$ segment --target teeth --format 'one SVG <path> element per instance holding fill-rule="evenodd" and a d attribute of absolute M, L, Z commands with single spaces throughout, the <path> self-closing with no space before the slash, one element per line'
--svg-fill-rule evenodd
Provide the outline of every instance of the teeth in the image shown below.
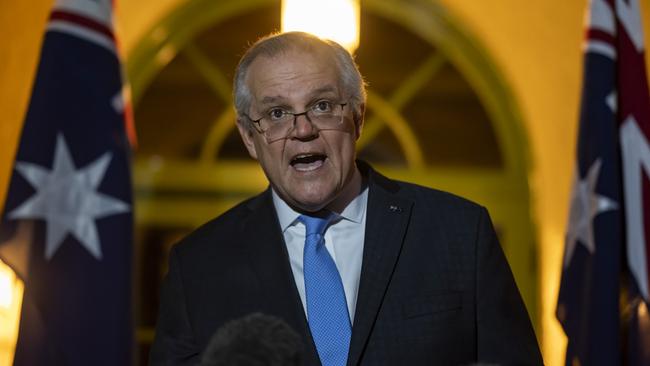
<path fill-rule="evenodd" d="M 291 160 L 291 164 L 296 170 L 301 171 L 309 171 L 317 169 L 322 166 L 326 158 L 326 155 L 320 154 L 301 154 L 296 156 Z"/>
<path fill-rule="evenodd" d="M 292 165 L 301 163 L 306 164 L 313 163 L 313 162 L 325 160 L 326 156 L 322 154 L 302 154 L 294 157 L 291 161 Z"/>

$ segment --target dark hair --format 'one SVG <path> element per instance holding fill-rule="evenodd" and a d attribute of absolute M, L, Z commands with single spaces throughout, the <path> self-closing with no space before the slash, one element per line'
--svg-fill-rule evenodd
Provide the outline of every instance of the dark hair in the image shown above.
<path fill-rule="evenodd" d="M 287 324 L 281 319 L 272 316 L 256 313 L 228 322 L 217 330 L 206 348 L 202 357 L 201 366 L 296 366 L 301 365 L 303 348 L 300 336 Z"/>

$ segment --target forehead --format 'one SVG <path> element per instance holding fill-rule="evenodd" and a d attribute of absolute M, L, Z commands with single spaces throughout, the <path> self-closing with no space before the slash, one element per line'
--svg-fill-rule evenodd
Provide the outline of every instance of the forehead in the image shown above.
<path fill-rule="evenodd" d="M 298 102 L 306 98 L 318 96 L 324 94 L 332 94 L 339 97 L 339 73 L 334 57 L 323 52 L 296 50 L 292 50 L 272 56 L 259 56 L 251 63 L 247 75 L 247 84 L 255 102 L 263 104 L 279 101 Z"/>

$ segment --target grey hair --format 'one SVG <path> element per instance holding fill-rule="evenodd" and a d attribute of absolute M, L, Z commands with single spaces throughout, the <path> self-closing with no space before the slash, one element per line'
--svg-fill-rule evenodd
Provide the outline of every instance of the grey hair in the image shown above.
<path fill-rule="evenodd" d="M 366 90 L 363 78 L 351 54 L 344 48 L 334 41 L 322 39 L 310 34 L 302 32 L 288 32 L 271 34 L 261 38 L 252 45 L 244 54 L 240 60 L 235 72 L 233 92 L 234 102 L 239 121 L 242 121 L 242 117 L 247 115 L 252 101 L 252 96 L 246 81 L 248 69 L 255 59 L 259 56 L 272 57 L 291 50 L 295 50 L 311 52 L 316 51 L 324 51 L 326 55 L 333 57 L 339 70 L 340 83 L 345 91 L 349 94 L 349 102 L 356 120 L 361 114 L 361 107 L 366 101 Z M 248 122 L 244 125 L 250 128 L 252 123 L 244 118 Z"/>

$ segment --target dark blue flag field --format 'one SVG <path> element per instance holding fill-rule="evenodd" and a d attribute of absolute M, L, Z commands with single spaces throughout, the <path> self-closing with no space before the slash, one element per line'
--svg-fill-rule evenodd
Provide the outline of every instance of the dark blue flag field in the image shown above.
<path fill-rule="evenodd" d="M 648 279 L 650 220 L 650 150 L 647 138 L 650 134 L 650 103 L 644 57 L 644 46 L 639 0 L 590 0 L 584 52 L 584 74 L 575 173 L 563 263 L 563 271 L 558 302 L 557 315 L 568 338 L 566 365 L 650 365 L 650 319 L 648 313 L 649 292 Z"/>
<path fill-rule="evenodd" d="M 130 174 L 130 146 L 125 130 L 127 111 L 112 22 L 112 2 L 108 0 L 59 0 L 54 7 L 48 23 L 29 107 L 24 123 L 2 217 L 0 241 L 0 254 L 25 282 L 25 290 L 14 365 L 132 365 L 133 333 L 131 306 L 132 236 L 132 212 Z"/>

